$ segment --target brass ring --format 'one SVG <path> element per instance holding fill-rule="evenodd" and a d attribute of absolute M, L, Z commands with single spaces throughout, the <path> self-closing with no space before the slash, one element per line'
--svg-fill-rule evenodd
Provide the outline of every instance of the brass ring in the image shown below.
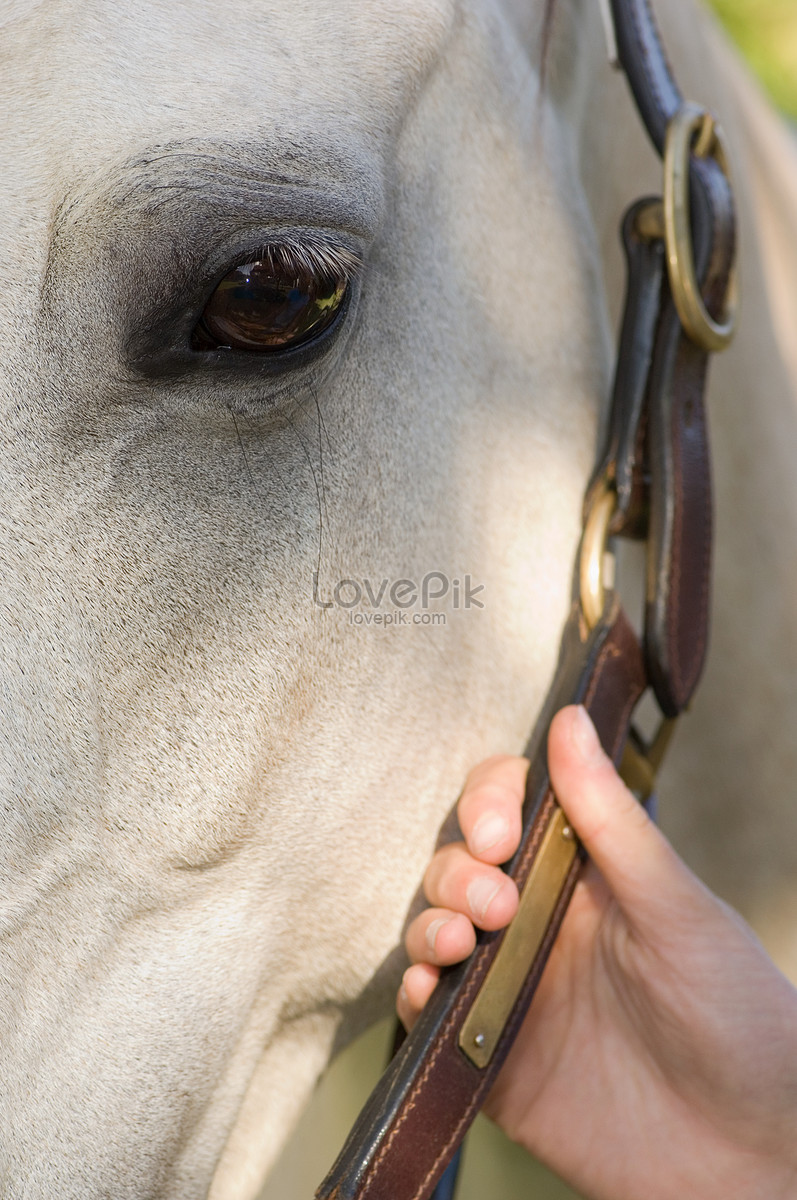
<path fill-rule="evenodd" d="M 605 603 L 605 591 L 603 579 L 603 561 L 607 546 L 609 526 L 617 505 L 617 495 L 605 482 L 591 503 L 583 531 L 579 564 L 580 599 L 585 621 L 590 630 L 596 626 L 603 612 Z"/>
<path fill-rule="evenodd" d="M 726 178 L 730 179 L 727 149 L 724 135 L 708 111 L 690 102 L 685 102 L 672 119 L 667 129 L 664 163 L 664 225 L 669 281 L 675 305 L 685 331 L 696 344 L 706 351 L 723 350 L 732 340 L 736 324 L 737 298 L 736 271 L 731 271 L 724 318 L 720 323 L 714 320 L 705 307 L 696 278 L 690 220 L 689 189 L 689 170 L 690 156 L 693 152 L 698 158 L 714 157 Z"/>

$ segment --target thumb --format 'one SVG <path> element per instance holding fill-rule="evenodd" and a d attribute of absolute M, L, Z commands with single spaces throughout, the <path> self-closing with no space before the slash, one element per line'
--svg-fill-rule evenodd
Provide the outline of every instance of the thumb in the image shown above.
<path fill-rule="evenodd" d="M 690 905 L 705 893 L 703 887 L 674 851 L 670 844 L 621 780 L 609 758 L 602 749 L 594 727 L 585 709 L 579 706 L 570 706 L 556 714 L 549 733 L 548 754 L 552 785 L 558 800 L 588 853 L 627 917 L 639 917 L 663 898 L 669 907 L 680 898 Z"/>

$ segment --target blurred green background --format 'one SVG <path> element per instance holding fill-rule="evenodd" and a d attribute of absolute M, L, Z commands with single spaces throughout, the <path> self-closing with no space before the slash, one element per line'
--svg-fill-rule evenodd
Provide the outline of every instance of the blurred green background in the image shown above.
<path fill-rule="evenodd" d="M 390 1033 L 387 1024 L 371 1031 L 328 1071 L 310 1108 L 281 1161 L 259 1200 L 309 1200 L 334 1152 L 339 1147 L 384 1064 Z M 790 117 L 797 121 L 797 0 L 707 0 L 749 62 L 775 103 Z M 576 1194 L 504 1138 L 490 1123 L 480 1117 L 470 1135 L 458 1200 L 580 1200 Z"/>
<path fill-rule="evenodd" d="M 709 5 L 717 14 L 759 77 L 775 103 L 791 118 L 797 120 L 797 0 L 709 0 Z"/>

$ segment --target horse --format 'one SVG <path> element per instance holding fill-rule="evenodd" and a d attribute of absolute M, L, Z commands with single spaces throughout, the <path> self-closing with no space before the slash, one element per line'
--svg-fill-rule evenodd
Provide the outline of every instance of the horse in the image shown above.
<path fill-rule="evenodd" d="M 626 201 L 661 184 L 621 79 L 608 66 L 597 6 L 587 0 L 341 0 L 335 5 L 244 0 L 228 13 L 202 0 L 128 6 L 116 0 L 7 0 L 2 10 L 2 403 L 0 646 L 3 834 L 0 1030 L 0 1193 L 25 1199 L 242 1200 L 253 1197 L 331 1053 L 389 1007 L 403 956 L 397 945 L 425 864 L 469 766 L 491 752 L 520 750 L 548 685 L 567 604 L 582 501 L 606 406 L 621 285 L 616 229 Z M 720 114 L 732 149 L 740 216 L 744 317 L 734 346 L 712 369 L 717 534 L 713 648 L 702 692 L 677 738 L 661 795 L 667 827 L 707 880 L 754 919 L 785 961 L 795 962 L 782 914 L 794 911 L 793 719 L 797 702 L 795 587 L 797 403 L 797 154 L 707 17 L 681 0 L 659 13 L 683 90 Z"/>

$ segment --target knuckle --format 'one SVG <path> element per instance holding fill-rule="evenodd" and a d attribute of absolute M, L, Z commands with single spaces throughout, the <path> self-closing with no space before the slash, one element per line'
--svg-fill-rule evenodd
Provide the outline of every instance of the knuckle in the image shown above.
<path fill-rule="evenodd" d="M 496 809 L 505 812 L 518 810 L 522 801 L 522 793 L 503 781 L 495 780 L 482 780 L 462 796 L 462 814 L 466 821 L 472 822 L 482 812 L 491 809 Z"/>
<path fill-rule="evenodd" d="M 428 899 L 432 898 L 431 893 L 437 893 L 442 882 L 448 879 L 456 870 L 457 864 L 464 851 L 466 853 L 464 842 L 449 843 L 437 851 L 432 858 L 425 871 L 423 881 L 423 890 Z"/>

